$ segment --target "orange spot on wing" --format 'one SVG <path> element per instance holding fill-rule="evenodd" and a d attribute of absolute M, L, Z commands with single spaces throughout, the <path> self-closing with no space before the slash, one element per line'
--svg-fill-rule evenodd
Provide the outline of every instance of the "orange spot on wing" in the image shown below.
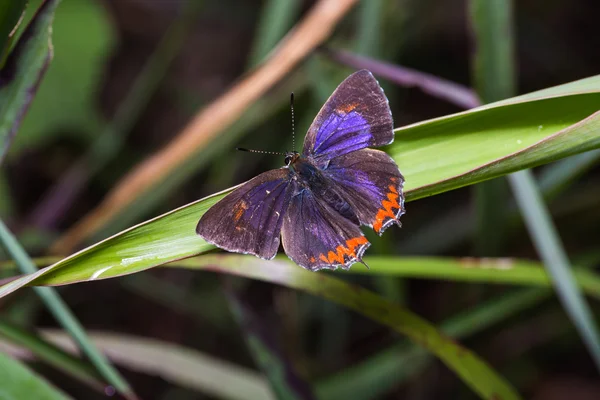
<path fill-rule="evenodd" d="M 396 219 L 396 213 L 392 210 L 401 208 L 398 202 L 399 194 L 398 196 L 398 191 L 394 185 L 389 185 L 388 188 L 390 192 L 387 195 L 387 199 L 382 200 L 381 206 L 383 207 L 379 209 L 376 215 L 375 221 L 373 224 L 373 228 L 375 232 L 379 233 L 381 229 L 386 218 Z"/>
<path fill-rule="evenodd" d="M 346 245 L 341 244 L 336 247 L 335 251 L 329 251 L 326 257 L 324 254 L 320 254 L 319 259 L 330 264 L 334 264 L 334 262 L 338 264 L 345 264 L 345 256 L 352 258 L 356 258 L 356 250 L 362 245 L 369 243 L 365 236 L 360 236 L 354 238 L 348 239 L 345 244 Z"/>
<path fill-rule="evenodd" d="M 348 113 L 352 111 L 358 107 L 359 103 L 352 103 L 348 104 L 345 104 L 341 105 L 336 108 L 336 111 L 346 113 Z"/>
<path fill-rule="evenodd" d="M 316 259 L 315 258 L 311 256 L 309 260 L 311 263 L 315 263 Z"/>
<path fill-rule="evenodd" d="M 239 200 L 234 207 L 234 221 L 237 223 L 244 213 L 248 208 L 248 207 L 247 203 L 243 200 Z"/>

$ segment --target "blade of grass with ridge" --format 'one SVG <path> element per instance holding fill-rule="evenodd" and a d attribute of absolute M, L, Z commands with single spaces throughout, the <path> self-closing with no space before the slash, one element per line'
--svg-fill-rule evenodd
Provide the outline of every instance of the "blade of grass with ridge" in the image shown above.
<path fill-rule="evenodd" d="M 87 356 L 98 371 L 116 390 L 128 399 L 136 399 L 137 397 L 127 382 L 123 379 L 119 373 L 95 347 L 88 338 L 82 326 L 58 294 L 55 289 L 46 287 L 47 288 L 35 288 L 36 292 L 56 319 L 71 336 L 73 340 L 77 343 L 82 352 Z M 0 241 L 6 249 L 23 273 L 34 273 L 37 269 L 29 257 L 2 221 L 0 221 Z"/>
<path fill-rule="evenodd" d="M 379 352 L 358 363 L 326 378 L 320 379 L 316 384 L 315 389 L 320 399 L 336 399 L 351 398 L 357 400 L 365 400 L 378 398 L 393 388 L 399 386 L 409 378 L 423 369 L 431 359 L 430 355 L 422 349 L 408 343 L 400 343 Z M 551 295 L 551 291 L 546 289 L 529 289 L 505 295 L 493 300 L 489 300 L 473 309 L 448 319 L 440 324 L 440 330 L 451 337 L 459 339 L 481 332 L 502 321 L 509 316 L 522 312 L 540 303 Z"/>
<path fill-rule="evenodd" d="M 268 378 L 271 385 L 272 390 L 278 399 L 298 400 L 302 399 L 311 400 L 316 399 L 312 391 L 312 387 L 298 375 L 294 367 L 284 355 L 276 340 L 276 337 L 266 325 L 264 320 L 249 306 L 240 293 L 225 281 L 224 286 L 231 310 L 244 336 L 248 348 L 255 362 Z"/>
<path fill-rule="evenodd" d="M 544 262 L 552 280 L 559 299 L 583 340 L 600 372 L 600 341 L 596 324 L 589 306 L 583 297 L 572 273 L 569 258 L 547 208 L 540 194 L 531 171 L 522 171 L 510 176 L 510 183 L 534 245 L 539 255 Z"/>

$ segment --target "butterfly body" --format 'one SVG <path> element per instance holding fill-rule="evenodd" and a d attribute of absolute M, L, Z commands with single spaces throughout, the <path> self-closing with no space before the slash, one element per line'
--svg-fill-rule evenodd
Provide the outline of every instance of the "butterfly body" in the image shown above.
<path fill-rule="evenodd" d="M 316 197 L 322 200 L 340 214 L 359 225 L 359 221 L 351 206 L 343 197 L 337 184 L 325 175 L 326 165 L 318 167 L 314 160 L 299 155 L 293 158 L 289 165 L 291 172 L 292 178 L 296 183 L 297 189 L 292 196 L 298 195 L 301 191 L 306 190 L 310 191 Z"/>
<path fill-rule="evenodd" d="M 390 225 L 397 224 L 404 211 L 402 188 L 404 180 L 395 162 L 384 152 L 366 147 L 388 144 L 393 141 L 392 120 L 387 98 L 370 72 L 363 70 L 350 75 L 335 91 L 316 117 L 306 136 L 302 153 L 286 152 L 285 167 L 263 173 L 237 188 L 206 212 L 199 221 L 197 231 L 205 240 L 229 251 L 252 254 L 265 259 L 274 258 L 282 236 L 285 253 L 299 265 L 310 270 L 346 268 L 359 261 L 370 244 L 361 231 L 360 225 L 371 226 L 380 236 Z"/>

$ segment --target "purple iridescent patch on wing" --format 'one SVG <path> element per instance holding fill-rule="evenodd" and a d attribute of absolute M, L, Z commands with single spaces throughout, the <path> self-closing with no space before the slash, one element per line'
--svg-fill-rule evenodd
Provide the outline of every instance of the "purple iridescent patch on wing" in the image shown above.
<path fill-rule="evenodd" d="M 340 155 L 367 147 L 372 137 L 369 122 L 356 111 L 345 112 L 336 110 L 328 116 L 317 132 L 314 150 L 315 153 L 322 154 Z"/>
<path fill-rule="evenodd" d="M 378 83 L 369 71 L 363 70 L 357 72 L 346 79 L 334 92 L 322 108 L 310 127 L 305 140 L 303 152 L 303 156 L 310 156 L 319 164 L 335 157 L 371 146 L 380 146 L 391 143 L 394 137 L 392 116 L 387 99 Z"/>
<path fill-rule="evenodd" d="M 286 253 L 293 261 L 307 269 L 314 271 L 322 269 L 334 269 L 340 267 L 347 270 L 354 262 L 361 260 L 363 254 L 370 244 L 360 230 L 358 225 L 338 213 L 325 202 L 310 191 L 301 189 L 293 197 L 283 223 L 282 230 L 283 245 Z"/>
<path fill-rule="evenodd" d="M 399 218 L 404 212 L 404 198 L 402 192 L 404 179 L 393 159 L 384 152 L 374 149 L 363 149 L 332 159 L 323 174 L 328 178 L 331 186 L 338 187 L 340 195 L 349 203 L 356 214 L 361 224 L 372 226 L 376 233 L 381 234 L 394 223 L 399 224 Z"/>

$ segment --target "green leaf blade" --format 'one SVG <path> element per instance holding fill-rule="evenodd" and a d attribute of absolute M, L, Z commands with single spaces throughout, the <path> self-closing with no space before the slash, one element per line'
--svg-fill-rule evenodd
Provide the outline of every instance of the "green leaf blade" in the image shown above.
<path fill-rule="evenodd" d="M 0 354 L 0 371 L 3 371 L 0 375 L 0 398 L 8 400 L 18 400 L 32 398 L 43 400 L 62 400 L 70 398 L 52 386 L 42 378 L 35 374 L 22 364 L 1 353 Z"/>
<path fill-rule="evenodd" d="M 399 165 L 406 179 L 406 191 L 407 201 L 454 189 L 569 155 L 600 147 L 600 112 L 593 112 L 600 109 L 600 76 L 585 80 L 588 91 L 584 91 L 580 81 L 556 87 L 522 97 L 485 106 L 472 110 L 396 129 L 396 141 L 387 149 Z M 63 284 L 114 277 L 137 272 L 172 261 L 203 253 L 214 248 L 199 237 L 195 232 L 196 223 L 206 210 L 232 189 L 228 189 L 130 228 L 35 273 L 15 280 L 0 287 L 0 298 L 26 284 Z"/>

